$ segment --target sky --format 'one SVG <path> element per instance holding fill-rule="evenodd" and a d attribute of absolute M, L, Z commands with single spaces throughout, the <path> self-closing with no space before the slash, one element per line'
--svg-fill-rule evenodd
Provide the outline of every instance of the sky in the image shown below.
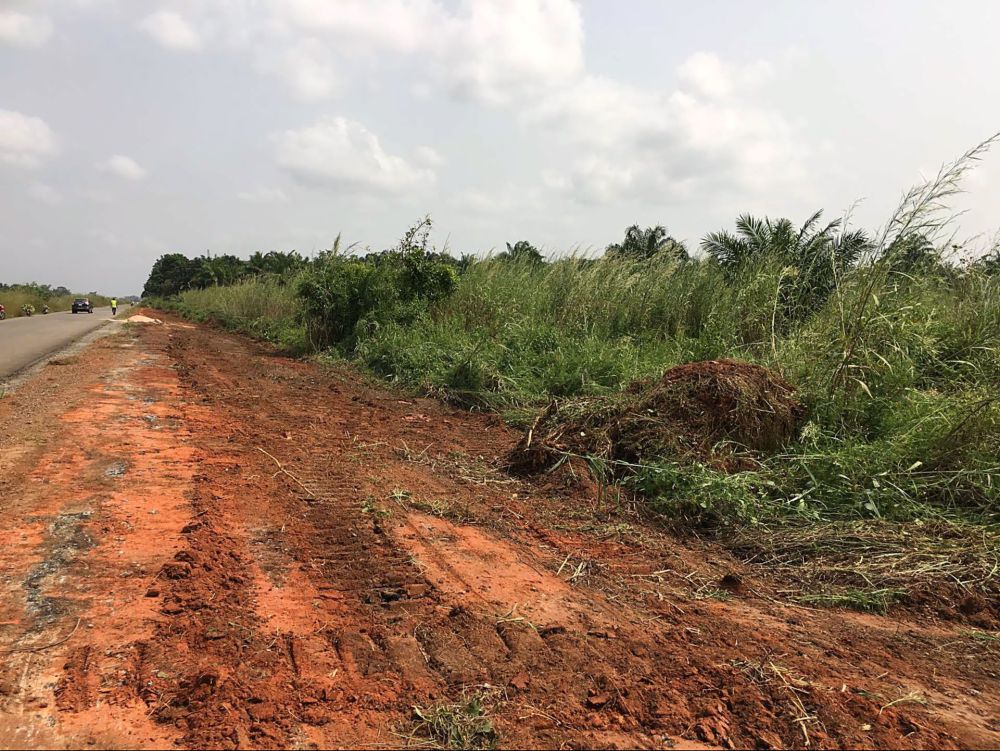
<path fill-rule="evenodd" d="M 390 247 L 408 227 L 428 213 L 434 220 L 433 243 L 454 253 L 486 253 L 525 238 L 551 255 L 600 251 L 632 224 L 661 225 L 694 248 L 705 233 L 729 227 L 744 212 L 803 220 L 820 208 L 832 219 L 850 211 L 853 225 L 875 230 L 887 219 L 903 191 L 1000 129 L 1000 3 L 994 0 L 760 1 L 561 0 L 0 0 L 0 281 L 45 283 L 121 295 L 139 293 L 154 260 L 164 252 L 227 253 L 296 249 L 306 255 L 329 247 L 338 234 L 357 249 Z M 961 238 L 990 237 L 1000 228 L 1000 146 L 969 177 L 957 204 Z"/>

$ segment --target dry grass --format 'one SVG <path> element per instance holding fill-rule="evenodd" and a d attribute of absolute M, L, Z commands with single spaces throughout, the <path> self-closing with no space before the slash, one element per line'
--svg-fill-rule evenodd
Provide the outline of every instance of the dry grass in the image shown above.
<path fill-rule="evenodd" d="M 989 527 L 975 527 L 940 521 L 929 523 L 895 523 L 858 521 L 789 525 L 762 535 L 760 530 L 739 530 L 731 540 L 729 545 L 749 562 L 766 568 L 780 578 L 800 582 L 803 589 L 820 589 L 824 591 L 798 594 L 798 598 L 809 598 L 812 604 L 841 605 L 882 612 L 906 593 L 947 585 L 995 596 L 1000 593 L 1000 530 Z"/>
<path fill-rule="evenodd" d="M 793 438 L 804 414 L 793 387 L 776 373 L 756 364 L 729 360 L 689 363 L 668 369 L 658 381 L 634 383 L 623 395 L 554 402 L 538 417 L 512 456 L 512 465 L 527 470 L 549 468 L 567 455 L 583 455 L 602 463 L 653 461 L 669 457 L 709 462 L 721 469 L 744 469 L 753 462 L 752 451 L 777 449 Z"/>

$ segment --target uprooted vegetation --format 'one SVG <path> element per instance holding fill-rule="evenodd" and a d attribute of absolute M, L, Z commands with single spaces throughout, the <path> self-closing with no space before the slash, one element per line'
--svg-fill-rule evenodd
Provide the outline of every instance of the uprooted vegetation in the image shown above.
<path fill-rule="evenodd" d="M 490 692 L 482 691 L 470 697 L 464 697 L 458 703 L 442 703 L 426 707 L 414 707 L 414 723 L 411 736 L 406 736 L 408 740 L 414 740 L 418 744 L 447 749 L 492 749 L 497 747 L 498 737 L 487 711 L 487 704 L 492 698 Z"/>
<path fill-rule="evenodd" d="M 905 598 L 954 590 L 952 599 L 996 596 L 1000 553 L 1000 399 L 1000 248 L 959 261 L 946 229 L 951 218 L 943 208 L 966 172 L 993 142 L 987 141 L 905 195 L 899 208 L 880 231 L 868 234 L 811 216 L 800 228 L 785 219 L 739 217 L 736 232 L 706 235 L 699 258 L 660 228 L 632 229 L 600 259 L 569 257 L 547 262 L 523 240 L 490 260 L 453 259 L 429 247 L 426 222 L 409 231 L 396 249 L 362 258 L 333 251 L 280 274 L 258 275 L 233 285 L 184 292 L 164 305 L 291 346 L 357 362 L 384 379 L 472 408 L 500 410 L 526 433 L 511 465 L 544 474 L 571 460 L 641 495 L 652 512 L 679 528 L 711 533 L 748 561 L 796 574 L 795 596 L 809 602 L 880 611 Z"/>
<path fill-rule="evenodd" d="M 704 462 L 724 472 L 752 467 L 754 452 L 779 450 L 795 436 L 805 412 L 791 385 L 780 376 L 759 365 L 728 360 L 689 363 L 668 369 L 658 381 L 632 383 L 621 395 L 554 401 L 535 421 L 511 457 L 513 466 L 527 470 L 549 470 L 572 455 L 598 460 L 612 467 L 631 467 L 660 458 L 673 457 Z"/>

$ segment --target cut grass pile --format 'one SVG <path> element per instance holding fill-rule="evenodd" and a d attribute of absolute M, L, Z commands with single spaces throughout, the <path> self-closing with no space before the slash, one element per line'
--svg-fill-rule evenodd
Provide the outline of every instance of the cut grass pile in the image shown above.
<path fill-rule="evenodd" d="M 795 393 L 795 389 L 780 376 L 759 365 L 728 360 L 684 364 L 668 369 L 658 381 L 633 383 L 622 393 L 612 397 L 579 398 L 562 402 L 554 400 L 525 434 L 525 439 L 512 453 L 512 464 L 523 470 L 546 470 L 571 456 L 584 456 L 609 465 L 615 477 L 625 474 L 614 469 L 674 456 L 704 462 L 726 472 L 754 465 L 753 452 L 780 449 L 795 437 L 805 412 Z"/>
<path fill-rule="evenodd" d="M 883 614 L 895 603 L 917 596 L 946 601 L 958 592 L 959 606 L 967 616 L 1000 617 L 1000 525 L 983 526 L 939 520 L 925 522 L 888 523 L 877 521 L 791 524 L 766 531 L 742 528 L 731 534 L 726 543 L 749 563 L 762 566 L 780 580 L 795 584 L 784 592 L 803 604 L 831 607 L 839 606 Z"/>

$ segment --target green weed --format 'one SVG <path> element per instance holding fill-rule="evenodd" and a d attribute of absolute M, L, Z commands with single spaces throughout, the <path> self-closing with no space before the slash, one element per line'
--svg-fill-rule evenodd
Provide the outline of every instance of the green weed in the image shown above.
<path fill-rule="evenodd" d="M 801 603 L 821 607 L 842 607 L 864 612 L 871 612 L 883 615 L 887 613 L 892 604 L 900 600 L 907 593 L 903 590 L 893 589 L 855 590 L 849 589 L 845 591 L 804 594 L 791 598 Z"/>
<path fill-rule="evenodd" d="M 491 749 L 496 748 L 499 738 L 487 711 L 485 699 L 481 693 L 454 703 L 443 703 L 425 707 L 414 707 L 414 718 L 416 722 L 413 731 L 413 735 L 425 737 L 442 748 L 453 749 Z"/>

